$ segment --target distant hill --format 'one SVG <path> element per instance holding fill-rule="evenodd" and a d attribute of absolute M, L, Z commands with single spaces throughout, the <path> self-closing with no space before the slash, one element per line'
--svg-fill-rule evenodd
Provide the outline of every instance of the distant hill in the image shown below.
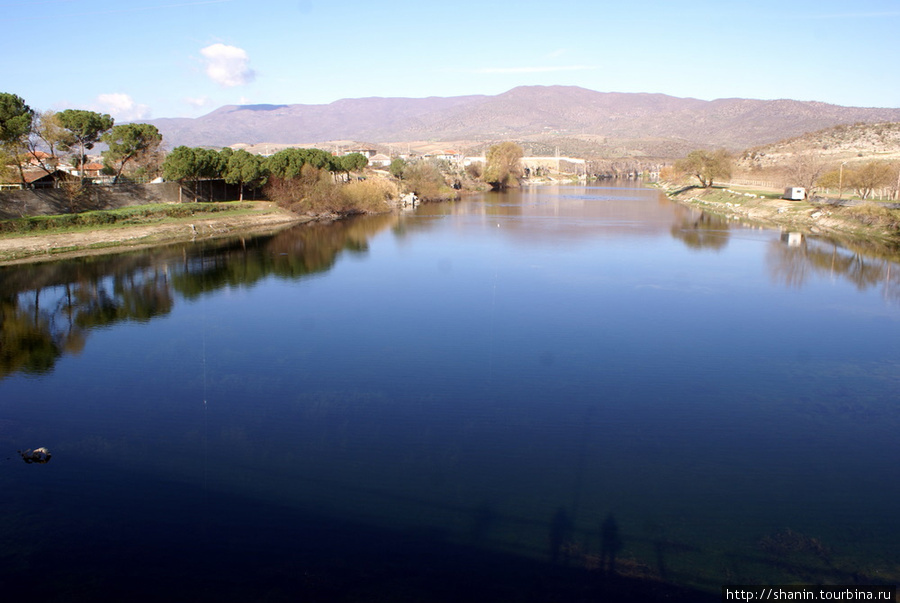
<path fill-rule="evenodd" d="M 381 143 L 430 140 L 439 141 L 489 141 L 512 139 L 536 141 L 581 138 L 602 147 L 615 148 L 619 140 L 641 153 L 664 154 L 691 147 L 723 147 L 737 151 L 841 124 L 900 121 L 900 109 L 842 107 L 825 103 L 782 100 L 721 99 L 710 101 L 642 93 L 607 93 L 566 86 L 525 86 L 494 96 L 344 99 L 325 105 L 262 105 L 224 106 L 202 117 L 152 120 L 163 134 L 167 146 L 225 146 L 240 143 L 308 143 L 316 141 L 353 140 Z"/>

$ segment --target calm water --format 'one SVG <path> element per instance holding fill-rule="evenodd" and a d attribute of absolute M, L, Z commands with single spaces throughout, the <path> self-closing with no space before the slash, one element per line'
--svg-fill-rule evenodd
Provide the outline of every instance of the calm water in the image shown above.
<path fill-rule="evenodd" d="M 169 247 L 148 252 L 0 269 L 0 585 L 38 600 L 326 601 L 331 600 L 541 600 L 547 589 L 577 583 L 588 589 L 613 554 L 618 575 L 658 578 L 712 593 L 725 583 L 900 583 L 900 474 L 900 265 L 831 243 L 752 228 L 672 205 L 654 190 L 632 187 L 539 188 L 419 208 L 418 212 L 291 229 L 271 237 Z M 53 453 L 49 464 L 25 464 L 16 451 L 43 446 Z"/>

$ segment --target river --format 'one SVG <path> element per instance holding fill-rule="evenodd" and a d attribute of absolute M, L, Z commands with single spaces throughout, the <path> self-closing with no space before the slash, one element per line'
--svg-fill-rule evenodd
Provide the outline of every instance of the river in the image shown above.
<path fill-rule="evenodd" d="M 558 588 L 608 589 L 615 575 L 635 590 L 661 579 L 702 597 L 726 584 L 895 584 L 900 582 L 900 524 L 896 520 L 900 450 L 900 265 L 826 240 L 755 228 L 673 204 L 657 191 L 635 185 L 541 187 L 422 206 L 415 211 L 290 228 L 272 236 L 170 246 L 133 253 L 0 269 L 0 582 L 10 592 L 45 601 L 537 600 Z M 42 447 L 53 455 L 48 463 L 26 463 L 17 451 Z"/>

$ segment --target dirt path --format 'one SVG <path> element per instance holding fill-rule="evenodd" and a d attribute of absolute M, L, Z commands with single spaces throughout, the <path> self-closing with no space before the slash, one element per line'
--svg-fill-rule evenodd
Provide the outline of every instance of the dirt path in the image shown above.
<path fill-rule="evenodd" d="M 0 265 L 5 265 L 46 261 L 79 256 L 109 253 L 182 241 L 227 237 L 239 234 L 262 234 L 310 220 L 309 218 L 275 208 L 268 204 L 260 204 L 256 213 L 228 216 L 195 217 L 155 224 L 145 224 L 111 227 L 80 232 L 26 235 L 0 238 Z"/>

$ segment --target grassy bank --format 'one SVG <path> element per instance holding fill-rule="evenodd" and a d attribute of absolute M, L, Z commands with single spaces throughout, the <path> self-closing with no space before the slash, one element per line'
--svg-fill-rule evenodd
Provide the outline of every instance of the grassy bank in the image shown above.
<path fill-rule="evenodd" d="M 95 211 L 73 214 L 25 217 L 0 221 L 0 235 L 55 234 L 118 226 L 142 225 L 168 222 L 196 217 L 207 217 L 228 215 L 232 216 L 245 215 L 254 211 L 254 204 L 234 202 L 218 203 L 166 204 L 152 204 L 109 210 Z"/>
<path fill-rule="evenodd" d="M 79 214 L 23 218 L 0 221 L 0 264 L 46 261 L 52 259 L 115 252 L 185 241 L 193 241 L 239 235 L 267 233 L 311 219 L 281 209 L 271 202 L 175 204 L 155 204 Z"/>

